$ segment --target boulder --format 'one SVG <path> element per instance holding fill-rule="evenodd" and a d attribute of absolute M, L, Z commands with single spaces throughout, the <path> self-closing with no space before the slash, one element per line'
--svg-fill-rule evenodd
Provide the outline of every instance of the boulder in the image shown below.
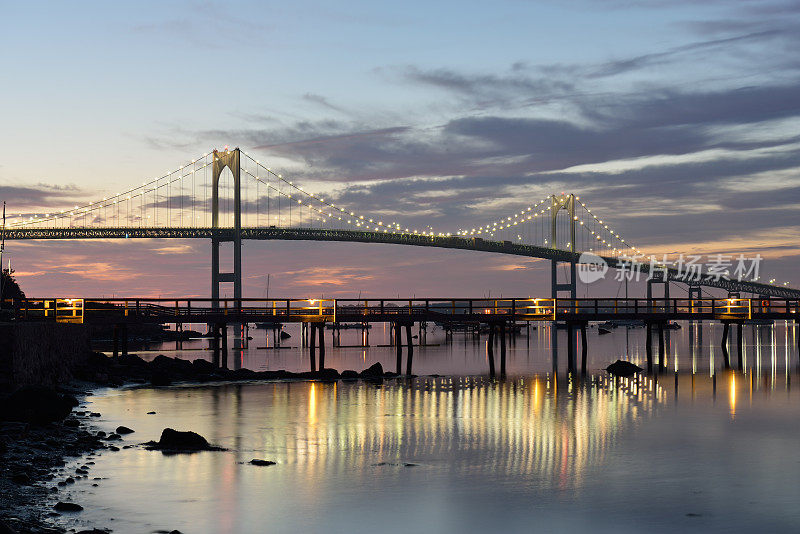
<path fill-rule="evenodd" d="M 607 367 L 606 370 L 611 375 L 622 377 L 630 377 L 642 371 L 642 368 L 630 362 L 621 360 L 618 360 Z"/>
<path fill-rule="evenodd" d="M 276 465 L 276 462 L 267 460 L 259 459 L 252 459 L 249 463 L 253 465 L 260 466 L 267 466 Z"/>
<path fill-rule="evenodd" d="M 134 432 L 134 430 L 129 428 L 125 426 L 118 426 L 116 429 L 116 433 L 121 435 L 124 434 L 129 434 Z"/>
<path fill-rule="evenodd" d="M 191 431 L 179 431 L 169 428 L 165 428 L 162 432 L 159 442 L 150 442 L 146 444 L 149 449 L 175 453 L 184 452 L 191 452 L 207 450 L 224 450 L 218 447 L 211 446 L 203 436 Z"/>
<path fill-rule="evenodd" d="M 172 378 L 169 373 L 163 370 L 159 369 L 154 369 L 151 375 L 150 381 L 153 386 L 159 387 L 164 386 L 168 386 L 172 384 Z"/>
<path fill-rule="evenodd" d="M 0 404 L 0 420 L 25 422 L 43 424 L 64 420 L 78 403 L 74 396 L 59 393 L 50 388 L 39 386 L 24 386 L 5 398 Z"/>
<path fill-rule="evenodd" d="M 355 380 L 359 378 L 359 373 L 353 370 L 345 370 L 341 372 L 340 376 L 342 380 Z"/>
<path fill-rule="evenodd" d="M 379 362 L 374 364 L 359 374 L 363 378 L 383 378 L 384 373 L 382 366 Z"/>
<path fill-rule="evenodd" d="M 77 504 L 69 502 L 65 502 L 59 501 L 54 507 L 55 510 L 61 512 L 79 512 L 83 510 L 83 507 Z"/>
<path fill-rule="evenodd" d="M 215 369 L 213 363 L 207 360 L 201 359 L 196 359 L 192 362 L 192 366 L 195 371 L 199 373 L 212 373 Z"/>

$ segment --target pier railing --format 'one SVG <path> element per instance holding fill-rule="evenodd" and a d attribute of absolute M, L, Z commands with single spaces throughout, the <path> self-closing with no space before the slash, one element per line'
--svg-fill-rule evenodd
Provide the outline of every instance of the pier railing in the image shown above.
<path fill-rule="evenodd" d="M 800 319 L 800 299 L 707 298 L 703 299 L 675 298 L 587 298 L 577 299 L 519 298 L 332 299 L 284 299 L 130 298 L 30 298 L 4 301 L 3 308 L 11 309 L 16 320 L 52 320 L 60 322 L 145 322 L 161 323 L 218 322 L 276 322 L 353 321 L 374 322 L 400 320 L 453 321 L 469 321 L 486 322 L 510 320 L 529 321 L 556 320 L 579 321 L 625 319 L 658 321 L 663 320 L 699 320 Z"/>

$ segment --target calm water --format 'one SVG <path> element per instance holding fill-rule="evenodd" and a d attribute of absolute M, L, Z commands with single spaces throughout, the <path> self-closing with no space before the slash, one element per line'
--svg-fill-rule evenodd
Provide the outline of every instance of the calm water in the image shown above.
<path fill-rule="evenodd" d="M 554 375 L 547 328 L 518 337 L 508 356 L 509 379 L 494 381 L 480 375 L 486 371 L 485 336 L 480 342 L 459 334 L 447 345 L 441 333 L 428 333 L 428 346 L 415 350 L 415 373 L 449 375 L 383 383 L 257 383 L 100 391 L 89 399 L 91 409 L 104 414 L 97 423 L 108 431 L 123 423 L 137 431 L 123 440 L 130 445 L 157 438 L 164 427 L 195 430 L 229 451 L 170 456 L 136 447 L 97 456 L 88 481 L 80 481 L 65 494 L 87 508 L 79 517 L 62 519 L 69 526 L 91 525 L 132 533 L 177 529 L 185 533 L 307 532 L 479 532 L 488 530 L 562 532 L 721 531 L 796 532 L 800 529 L 800 425 L 800 400 L 796 328 L 780 324 L 770 327 L 747 327 L 743 372 L 724 370 L 720 345 L 721 327 L 670 331 L 668 371 L 654 379 L 610 381 L 599 369 L 620 357 L 644 360 L 643 329 L 620 329 L 604 337 L 590 330 L 588 374 L 582 382 L 565 377 L 566 342 L 561 331 L 560 358 Z M 267 349 L 263 331 L 251 330 L 250 348 L 237 353 L 238 364 L 257 369 L 307 369 L 308 357 L 298 348 Z M 332 348 L 328 339 L 328 367 L 361 369 L 377 361 L 393 369 L 393 347 Z M 373 345 L 386 344 L 388 332 L 374 327 L 369 338 Z M 246 464 L 252 457 L 277 461 L 274 467 L 258 467 Z M 359 332 L 342 333 L 342 344 L 357 344 Z M 185 350 L 184 357 L 202 357 L 206 352 Z M 299 334 L 287 343 L 296 348 Z"/>

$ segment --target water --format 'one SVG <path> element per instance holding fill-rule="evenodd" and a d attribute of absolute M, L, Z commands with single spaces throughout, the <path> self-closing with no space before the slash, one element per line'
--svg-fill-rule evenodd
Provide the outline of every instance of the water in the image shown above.
<path fill-rule="evenodd" d="M 304 532 L 384 532 L 575 531 L 609 532 L 740 531 L 797 532 L 800 527 L 800 458 L 796 457 L 800 400 L 796 328 L 782 324 L 771 327 L 748 327 L 742 372 L 725 370 L 719 343 L 721 328 L 707 325 L 701 331 L 670 331 L 668 371 L 656 377 L 614 381 L 596 370 L 624 355 L 643 360 L 643 329 L 619 329 L 603 337 L 590 330 L 588 374 L 583 380 L 570 380 L 565 373 L 565 339 L 561 340 L 557 375 L 553 374 L 548 330 L 531 331 L 530 341 L 520 336 L 508 355 L 509 378 L 498 382 L 479 375 L 486 370 L 485 336 L 480 343 L 456 335 L 452 345 L 429 333 L 428 346 L 415 350 L 415 372 L 449 375 L 375 384 L 288 382 L 103 390 L 89 398 L 91 409 L 104 414 L 98 423 L 107 431 L 122 423 L 137 430 L 123 441 L 130 445 L 157 438 L 163 428 L 193 429 L 229 451 L 170 456 L 136 447 L 98 455 L 89 478 L 69 489 L 70 497 L 87 509 L 77 518 L 61 519 L 68 526 L 91 524 L 133 533 L 178 529 L 185 533 Z M 239 364 L 258 369 L 306 369 L 308 358 L 300 349 L 267 350 L 258 331 L 249 349 L 239 353 Z M 393 369 L 394 347 L 330 348 L 327 360 L 331 367 L 360 369 L 378 360 Z M 277 461 L 275 466 L 259 467 L 246 464 L 252 457 Z M 374 345 L 385 341 L 376 327 L 370 335 Z M 185 351 L 191 359 L 205 353 Z"/>

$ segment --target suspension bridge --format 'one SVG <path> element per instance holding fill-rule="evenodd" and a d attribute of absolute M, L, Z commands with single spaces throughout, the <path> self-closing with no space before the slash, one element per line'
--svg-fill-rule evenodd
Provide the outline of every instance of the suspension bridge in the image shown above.
<path fill-rule="evenodd" d="M 6 240 L 93 239 L 211 239 L 212 300 L 220 297 L 220 284 L 233 283 L 233 298 L 242 299 L 242 240 L 304 240 L 394 244 L 478 251 L 547 259 L 551 264 L 551 298 L 576 298 L 576 268 L 585 252 L 598 256 L 612 268 L 630 267 L 632 257 L 644 260 L 636 265 L 641 273 L 648 275 L 648 297 L 653 284 L 664 283 L 664 297 L 669 298 L 669 281 L 682 282 L 689 286 L 689 296 L 700 297 L 701 287 L 724 289 L 733 297 L 747 292 L 757 297 L 800 299 L 800 290 L 781 285 L 709 273 L 682 271 L 667 263 L 645 258 L 639 249 L 628 242 L 574 194 L 549 195 L 506 217 L 468 229 L 437 231 L 421 222 L 413 226 L 355 211 L 309 191 L 239 149 L 209 152 L 167 173 L 116 194 L 52 213 L 13 214 L 2 228 Z M 220 272 L 221 245 L 224 241 L 233 243 L 232 272 Z M 561 264 L 566 267 L 565 281 L 559 282 L 558 268 Z"/>
<path fill-rule="evenodd" d="M 397 374 L 401 372 L 401 327 L 405 327 L 408 351 L 407 371 L 410 375 L 413 350 L 411 327 L 415 322 L 444 321 L 489 325 L 490 374 L 494 374 L 493 337 L 497 329 L 501 338 L 501 375 L 505 369 L 505 333 L 507 324 L 522 321 L 559 321 L 568 324 L 570 368 L 574 368 L 575 330 L 580 328 L 585 369 L 587 321 L 637 318 L 647 324 L 648 367 L 652 366 L 651 329 L 655 324 L 659 331 L 659 363 L 664 361 L 663 328 L 669 320 L 719 320 L 725 324 L 723 347 L 731 324 L 737 324 L 741 346 L 741 326 L 746 320 L 795 320 L 800 316 L 800 289 L 729 275 L 729 271 L 684 270 L 663 260 L 637 262 L 637 270 L 647 276 L 647 299 L 577 299 L 577 265 L 598 259 L 610 268 L 629 269 L 643 253 L 624 239 L 574 194 L 549 195 L 506 217 L 473 228 L 442 232 L 422 224 L 415 227 L 353 211 L 307 190 L 236 148 L 208 153 L 154 179 L 102 199 L 52 213 L 16 214 L 2 228 L 4 240 L 99 239 L 209 239 L 212 243 L 210 299 L 46 299 L 29 299 L 11 304 L 17 319 L 115 324 L 115 353 L 119 340 L 127 353 L 127 325 L 132 322 L 181 323 L 206 322 L 211 328 L 215 364 L 224 366 L 227 358 L 227 326 L 256 321 L 301 322 L 311 330 L 311 368 L 315 370 L 314 339 L 319 336 L 320 368 L 324 367 L 324 322 L 390 322 L 397 333 Z M 474 299 L 374 300 L 359 301 L 298 299 L 256 300 L 242 297 L 242 243 L 243 239 L 328 241 L 393 244 L 457 249 L 549 259 L 551 270 L 551 298 Z M 226 242 L 233 243 L 232 272 L 220 271 L 221 247 Z M 671 281 L 687 284 L 689 299 L 670 299 L 669 291 Z M 728 290 L 727 299 L 703 299 L 701 287 Z M 233 299 L 220 298 L 221 284 L 233 283 Z M 663 298 L 653 298 L 652 287 L 663 285 Z M 561 264 L 567 268 L 566 280 L 559 281 L 558 271 Z M 553 328 L 554 359 L 557 343 Z M 742 293 L 750 293 L 754 298 L 742 298 Z M 233 187 L 222 187 L 227 180 Z"/>

